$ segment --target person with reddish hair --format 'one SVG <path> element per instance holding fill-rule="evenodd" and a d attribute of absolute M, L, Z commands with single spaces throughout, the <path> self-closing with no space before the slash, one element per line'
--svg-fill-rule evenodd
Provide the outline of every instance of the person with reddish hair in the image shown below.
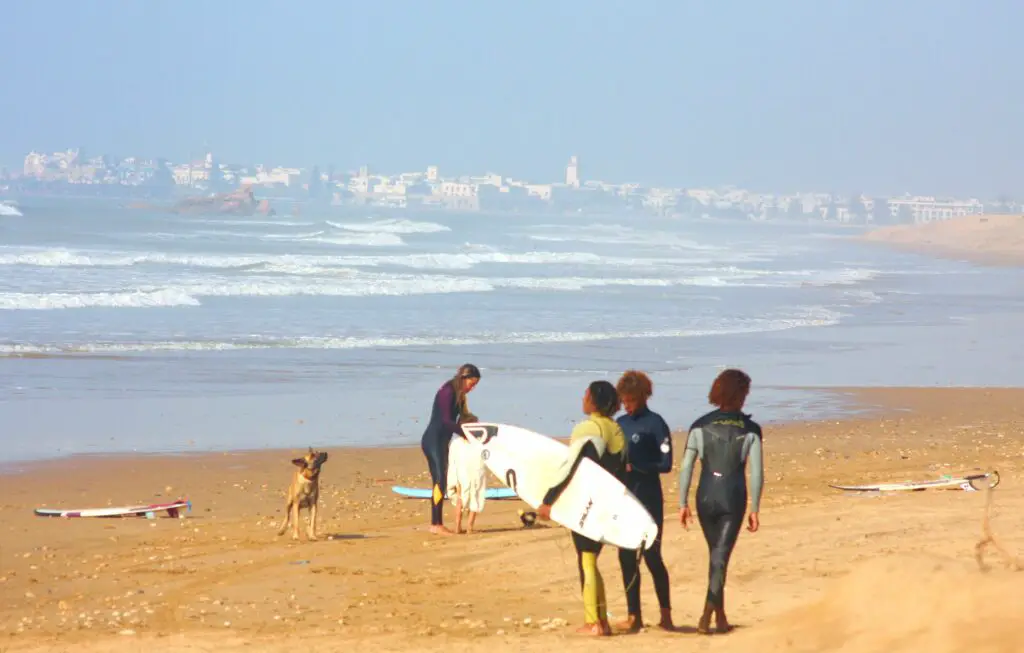
<path fill-rule="evenodd" d="M 750 387 L 750 377 L 739 369 L 726 369 L 716 378 L 709 393 L 709 402 L 717 408 L 697 419 L 690 428 L 680 476 L 680 521 L 687 529 L 692 517 L 688 499 L 695 460 L 700 459 L 701 471 L 696 497 L 698 519 L 709 549 L 709 581 L 704 609 L 697 627 L 699 633 L 710 633 L 710 619 L 715 616 L 717 632 L 727 632 L 730 628 L 725 612 L 724 590 L 727 567 L 747 510 L 748 490 L 745 468 L 750 465 L 750 512 L 747 518 L 749 531 L 754 534 L 759 528 L 759 508 L 763 486 L 762 429 L 748 414 L 742 412 Z"/>
<path fill-rule="evenodd" d="M 664 498 L 660 475 L 671 472 L 673 463 L 672 437 L 670 428 L 660 415 L 649 408 L 648 401 L 653 393 L 653 385 L 648 375 L 641 371 L 628 370 L 619 379 L 616 387 L 625 412 L 617 420 L 626 438 L 627 448 L 626 487 L 644 505 L 659 527 L 657 540 L 640 554 L 651 574 L 660 609 L 659 628 L 673 630 L 668 572 L 661 553 L 664 512 Z M 619 549 L 619 559 L 627 601 L 627 619 L 618 626 L 634 633 L 644 627 L 640 602 L 641 579 L 637 551 Z"/>

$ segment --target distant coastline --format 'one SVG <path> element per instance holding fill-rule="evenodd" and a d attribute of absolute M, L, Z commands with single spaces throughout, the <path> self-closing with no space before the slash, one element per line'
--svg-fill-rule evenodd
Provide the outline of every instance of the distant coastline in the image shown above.
<path fill-rule="evenodd" d="M 981 265 L 1000 267 L 1024 267 L 1024 214 L 1010 215 L 990 215 L 970 216 L 925 224 L 888 226 L 868 232 L 858 239 L 901 250 L 938 257 L 962 260 Z"/>

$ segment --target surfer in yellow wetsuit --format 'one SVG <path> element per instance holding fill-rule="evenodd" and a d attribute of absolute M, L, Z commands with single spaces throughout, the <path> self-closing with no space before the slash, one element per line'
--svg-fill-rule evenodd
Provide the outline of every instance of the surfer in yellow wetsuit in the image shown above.
<path fill-rule="evenodd" d="M 556 477 L 557 481 L 545 495 L 543 503 L 538 509 L 538 518 L 550 519 L 551 506 L 568 485 L 584 458 L 590 458 L 618 478 L 622 476 L 625 466 L 626 442 L 622 429 L 611 417 L 619 410 L 620 400 L 614 386 L 606 381 L 596 381 L 590 384 L 583 397 L 583 412 L 588 415 L 587 419 L 577 424 L 572 431 L 569 452 Z M 611 635 L 607 614 L 607 605 L 603 580 L 597 566 L 597 558 L 603 548 L 603 544 L 573 532 L 572 540 L 576 550 L 584 603 L 585 624 L 578 632 L 593 635 Z"/>

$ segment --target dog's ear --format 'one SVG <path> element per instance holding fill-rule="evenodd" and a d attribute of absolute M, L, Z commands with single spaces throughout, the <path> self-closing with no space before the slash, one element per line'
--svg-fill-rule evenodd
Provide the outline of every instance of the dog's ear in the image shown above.
<path fill-rule="evenodd" d="M 307 464 L 305 458 L 296 458 L 291 461 L 292 463 L 298 467 L 302 468 L 306 468 Z"/>

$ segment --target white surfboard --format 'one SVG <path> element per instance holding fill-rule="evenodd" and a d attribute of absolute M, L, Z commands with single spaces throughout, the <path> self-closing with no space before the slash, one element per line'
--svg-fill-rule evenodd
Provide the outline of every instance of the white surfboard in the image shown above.
<path fill-rule="evenodd" d="M 100 518 L 134 516 L 143 516 L 154 519 L 156 512 L 166 511 L 169 517 L 176 518 L 184 518 L 180 510 L 185 509 L 191 511 L 191 503 L 186 499 L 180 499 L 175 501 L 166 503 L 132 506 L 78 509 L 60 509 L 38 508 L 33 511 L 36 516 L 47 517 L 78 518 Z"/>
<path fill-rule="evenodd" d="M 945 478 L 927 481 L 911 481 L 847 486 L 829 484 L 832 488 L 840 490 L 858 492 L 922 491 L 927 489 L 956 488 L 978 490 L 983 489 L 984 485 L 976 484 L 976 481 L 989 480 L 988 487 L 995 488 L 999 483 L 999 472 L 993 472 Z"/>
<path fill-rule="evenodd" d="M 578 467 L 572 479 L 552 507 L 550 519 L 575 532 L 591 539 L 625 549 L 650 548 L 658 536 L 658 526 L 644 506 L 621 482 L 592 460 L 584 459 Z M 516 426 L 491 423 L 472 423 L 461 426 L 469 441 L 480 446 L 482 459 L 490 471 L 525 502 L 535 509 L 539 507 L 552 484 L 556 472 L 568 455 L 570 448 L 554 439 Z"/>

